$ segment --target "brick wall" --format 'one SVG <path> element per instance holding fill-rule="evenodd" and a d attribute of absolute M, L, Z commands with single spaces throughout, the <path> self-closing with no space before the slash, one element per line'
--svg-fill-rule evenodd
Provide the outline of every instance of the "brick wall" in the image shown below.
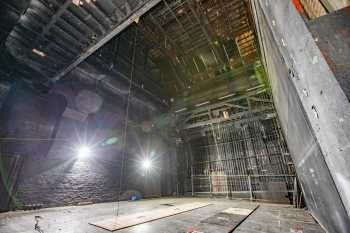
<path fill-rule="evenodd" d="M 121 167 L 122 143 L 122 128 L 124 120 L 123 104 L 98 92 L 103 101 L 96 111 L 92 112 L 81 112 L 90 108 L 89 103 L 95 102 L 83 100 L 84 108 L 78 108 L 76 100 L 81 89 L 68 90 L 64 89 L 55 93 L 66 95 L 67 107 L 63 112 L 58 110 L 54 117 L 49 109 L 52 104 L 47 95 L 36 98 L 34 93 L 21 92 L 18 96 L 18 90 L 12 95 L 7 106 L 12 110 L 2 114 L 7 123 L 5 129 L 1 132 L 6 136 L 10 131 L 14 137 L 49 138 L 54 136 L 54 141 L 44 141 L 36 142 L 28 141 L 8 142 L 7 153 L 16 153 L 21 155 L 24 160 L 17 184 L 17 190 L 14 200 L 14 209 L 25 209 L 39 207 L 45 207 L 71 205 L 89 202 L 104 202 L 116 200 L 119 192 L 119 182 Z M 131 118 L 139 121 L 130 123 L 128 134 L 128 143 L 125 158 L 125 166 L 122 189 L 122 193 L 131 193 L 136 192 L 145 197 L 173 193 L 172 187 L 161 187 L 161 177 L 167 179 L 173 174 L 157 168 L 154 172 L 145 177 L 140 165 L 143 156 L 154 150 L 156 162 L 160 164 L 172 156 L 171 142 L 156 129 L 148 129 L 144 130 L 141 126 L 143 121 L 149 121 L 154 116 L 151 112 L 145 113 L 134 111 L 139 106 L 130 106 L 131 116 L 136 113 L 137 117 Z M 92 155 L 86 158 L 79 158 L 76 151 L 79 144 L 89 144 L 92 148 Z M 119 138 L 116 144 L 102 146 L 101 141 L 111 136 L 115 136 Z M 31 127 L 20 127 L 25 123 L 30 123 Z"/>

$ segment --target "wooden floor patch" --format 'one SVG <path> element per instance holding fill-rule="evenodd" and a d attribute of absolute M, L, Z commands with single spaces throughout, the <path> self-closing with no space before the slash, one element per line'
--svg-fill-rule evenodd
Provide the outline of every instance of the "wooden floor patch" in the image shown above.
<path fill-rule="evenodd" d="M 116 217 L 112 217 L 112 218 L 100 221 L 95 222 L 91 222 L 90 224 L 110 231 L 114 231 L 129 227 L 148 222 L 167 217 L 175 215 L 196 209 L 204 207 L 210 205 L 209 203 L 203 203 L 195 202 L 193 203 L 185 204 L 172 206 L 165 208 L 133 214 Z"/>

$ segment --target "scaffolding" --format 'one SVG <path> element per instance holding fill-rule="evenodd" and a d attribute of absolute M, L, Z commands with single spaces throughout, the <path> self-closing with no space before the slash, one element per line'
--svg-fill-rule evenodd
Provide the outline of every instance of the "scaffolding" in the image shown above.
<path fill-rule="evenodd" d="M 292 199 L 295 183 L 295 169 L 275 113 L 271 97 L 266 91 L 256 90 L 256 91 L 207 107 L 204 115 L 202 110 L 197 110 L 201 115 L 192 114 L 185 123 L 181 132 L 183 137 L 183 143 L 187 149 L 185 153 L 188 157 L 187 176 L 190 180 L 187 190 L 194 195 L 202 194 L 217 195 L 224 195 L 228 197 L 239 195 L 253 199 L 271 199 L 283 202 Z"/>

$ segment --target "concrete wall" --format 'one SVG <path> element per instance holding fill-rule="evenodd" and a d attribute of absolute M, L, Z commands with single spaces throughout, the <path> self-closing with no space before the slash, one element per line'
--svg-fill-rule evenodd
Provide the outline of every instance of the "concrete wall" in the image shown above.
<path fill-rule="evenodd" d="M 349 232 L 350 224 L 347 204 L 349 200 L 348 191 L 348 168 L 350 163 L 346 147 L 349 143 L 349 104 L 339 85 L 334 77 L 302 20 L 290 2 L 282 1 L 271 4 L 267 1 L 254 1 L 253 8 L 255 12 L 255 20 L 260 41 L 261 50 L 271 85 L 275 104 L 287 143 L 295 164 L 298 176 L 307 205 L 313 215 L 328 232 Z"/>

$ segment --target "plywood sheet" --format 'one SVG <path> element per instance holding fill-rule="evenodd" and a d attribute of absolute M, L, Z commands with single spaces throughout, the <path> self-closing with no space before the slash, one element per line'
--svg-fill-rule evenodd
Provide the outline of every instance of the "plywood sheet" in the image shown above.
<path fill-rule="evenodd" d="M 195 202 L 193 203 L 185 204 L 173 206 L 167 208 L 157 209 L 150 211 L 127 215 L 123 215 L 118 217 L 114 217 L 100 221 L 95 222 L 91 222 L 90 224 L 110 231 L 114 231 L 129 227 L 148 222 L 167 217 L 171 216 L 185 212 L 200 208 L 210 205 L 210 203 L 203 203 Z"/>
<path fill-rule="evenodd" d="M 259 206 L 255 204 L 249 204 L 245 205 L 241 205 L 233 208 L 229 208 L 222 211 L 200 222 L 205 224 L 203 225 L 198 225 L 196 230 L 203 231 L 207 228 L 207 224 L 216 225 L 221 226 L 223 231 L 221 232 L 231 232 L 237 228 L 248 216 L 256 210 Z"/>
<path fill-rule="evenodd" d="M 245 215 L 245 216 L 249 215 L 252 211 L 251 209 L 239 208 L 229 208 L 224 210 L 223 209 L 222 213 L 232 214 L 241 215 Z"/>

